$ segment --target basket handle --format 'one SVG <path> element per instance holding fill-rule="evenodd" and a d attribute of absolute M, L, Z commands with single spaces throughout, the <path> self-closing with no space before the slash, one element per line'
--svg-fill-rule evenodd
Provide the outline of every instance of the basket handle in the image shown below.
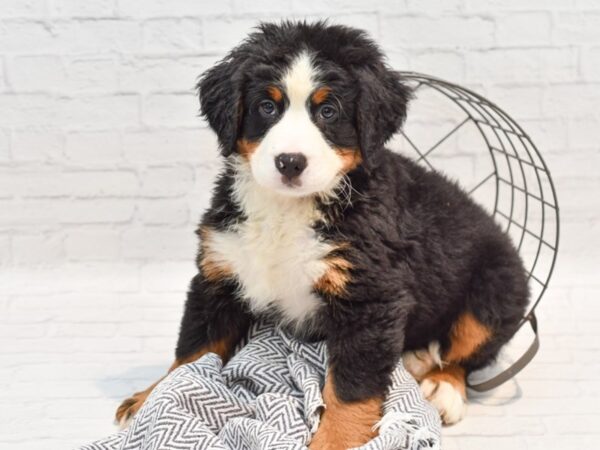
<path fill-rule="evenodd" d="M 523 353 L 521 357 L 517 360 L 508 368 L 491 378 L 485 381 L 475 384 L 471 384 L 467 379 L 467 386 L 472 389 L 478 392 L 483 392 L 488 391 L 497 387 L 504 383 L 513 377 L 529 364 L 539 350 L 540 344 L 538 332 L 538 325 L 536 316 L 534 311 L 531 311 L 524 319 L 519 329 L 525 322 L 529 322 L 534 333 L 534 340 L 528 349 Z"/>

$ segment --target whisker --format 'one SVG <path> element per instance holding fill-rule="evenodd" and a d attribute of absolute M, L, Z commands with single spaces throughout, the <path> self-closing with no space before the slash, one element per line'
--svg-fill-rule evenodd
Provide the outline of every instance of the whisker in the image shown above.
<path fill-rule="evenodd" d="M 346 205 L 344 209 L 348 208 L 352 206 L 352 191 L 354 190 L 350 179 L 345 173 L 341 178 L 341 182 L 343 186 L 343 191 L 345 195 Z"/>

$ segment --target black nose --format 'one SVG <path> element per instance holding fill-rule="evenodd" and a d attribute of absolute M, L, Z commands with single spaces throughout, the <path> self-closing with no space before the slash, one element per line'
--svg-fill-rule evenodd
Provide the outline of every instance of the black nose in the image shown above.
<path fill-rule="evenodd" d="M 299 176 L 305 169 L 307 165 L 307 160 L 305 156 L 301 153 L 282 153 L 275 157 L 275 164 L 279 172 L 285 177 L 290 180 L 294 178 Z"/>

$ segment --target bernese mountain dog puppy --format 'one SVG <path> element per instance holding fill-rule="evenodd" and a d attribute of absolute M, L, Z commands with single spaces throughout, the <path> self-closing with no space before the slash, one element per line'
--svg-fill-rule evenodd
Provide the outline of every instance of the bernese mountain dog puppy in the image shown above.
<path fill-rule="evenodd" d="M 397 73 L 388 67 L 378 46 L 361 30 L 324 23 L 287 22 L 263 25 L 203 76 L 198 85 L 202 113 L 217 135 L 225 165 L 216 182 L 212 201 L 199 226 L 198 272 L 189 289 L 172 370 L 209 352 L 218 353 L 225 362 L 254 319 L 266 316 L 306 340 L 326 340 L 330 361 L 323 389 L 324 409 L 319 427 L 310 445 L 311 449 L 342 449 L 362 445 L 373 437 L 392 371 L 400 359 L 419 382 L 425 395 L 440 412 L 445 423 L 455 423 L 463 417 L 466 398 L 465 378 L 470 372 L 490 364 L 521 321 L 529 297 L 526 273 L 516 249 L 492 218 L 456 184 L 383 147 L 404 121 L 411 92 Z M 154 386 L 124 401 L 116 413 L 121 423 L 134 415 Z"/>

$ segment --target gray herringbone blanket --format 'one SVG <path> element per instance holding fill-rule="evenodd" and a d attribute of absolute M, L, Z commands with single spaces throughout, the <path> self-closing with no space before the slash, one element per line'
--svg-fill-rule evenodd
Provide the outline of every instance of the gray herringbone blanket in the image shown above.
<path fill-rule="evenodd" d="M 299 341 L 268 323 L 253 325 L 246 342 L 224 368 L 218 355 L 210 354 L 173 372 L 158 385 L 128 428 L 107 438 L 81 448 L 81 450 L 114 450 L 213 449 L 228 450 L 305 449 L 317 427 L 323 403 L 321 393 L 327 360 L 325 347 L 322 342 L 310 344 Z M 441 425 L 438 413 L 424 400 L 416 383 L 400 363 L 393 374 L 393 382 L 384 405 L 384 415 L 379 427 L 379 436 L 360 450 L 439 449 Z"/>

